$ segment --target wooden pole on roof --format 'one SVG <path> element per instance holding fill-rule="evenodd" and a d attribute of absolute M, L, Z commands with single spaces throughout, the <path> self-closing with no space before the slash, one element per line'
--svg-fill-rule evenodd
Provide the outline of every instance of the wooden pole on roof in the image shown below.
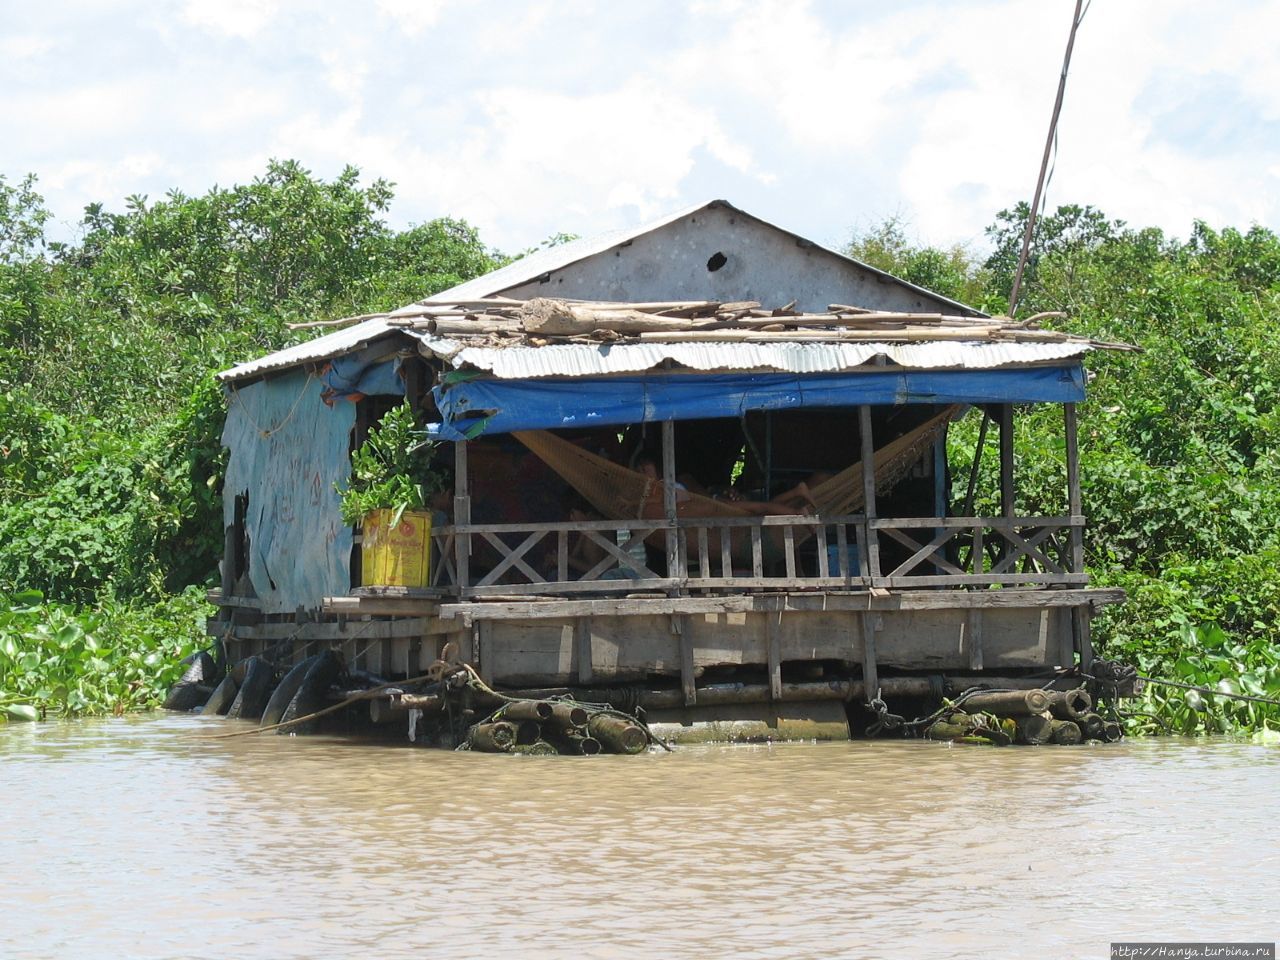
<path fill-rule="evenodd" d="M 1022 279 L 1028 255 L 1047 170 L 1056 134 L 1056 129 L 1063 101 L 1069 66 L 1076 34 L 1082 18 L 1083 0 L 1076 0 L 1074 13 L 1050 124 L 1033 199 L 1030 209 L 1014 280 L 1010 294 L 1008 316 L 1015 317 Z"/>

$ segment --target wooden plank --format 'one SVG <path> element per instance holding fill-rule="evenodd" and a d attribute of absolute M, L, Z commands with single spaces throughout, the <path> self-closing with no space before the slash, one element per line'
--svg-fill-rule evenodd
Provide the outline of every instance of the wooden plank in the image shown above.
<path fill-rule="evenodd" d="M 767 654 L 770 698 L 776 701 L 781 700 L 782 688 L 781 663 L 781 621 L 783 613 L 783 603 L 775 603 L 776 609 L 767 612 L 766 630 Z"/>
<path fill-rule="evenodd" d="M 860 405 L 858 409 L 861 446 L 862 477 L 864 496 L 863 509 L 869 525 L 876 519 L 876 486 L 874 472 L 874 444 L 871 409 L 869 405 Z M 873 584 L 877 584 L 881 575 L 880 566 L 878 537 L 873 528 L 866 541 L 867 565 L 861 572 L 870 577 Z"/>
<path fill-rule="evenodd" d="M 705 579 L 711 576 L 709 549 L 708 527 L 700 526 L 697 530 L 698 556 L 699 575 Z"/>
<path fill-rule="evenodd" d="M 1058 618 L 1059 611 L 1045 609 L 1040 612 L 1041 620 L 1041 631 L 1043 636 L 1047 636 L 1050 630 L 1051 624 L 1056 627 L 1059 637 L 1059 646 L 1058 665 L 1065 668 L 1073 667 L 1076 663 L 1076 625 L 1071 617 L 1063 621 Z"/>
<path fill-rule="evenodd" d="M 405 616 L 428 617 L 435 615 L 439 608 L 441 598 L 412 598 L 342 596 L 324 598 L 321 609 L 325 613 L 353 616 L 367 615 L 380 616 Z"/>
<path fill-rule="evenodd" d="M 1125 599 L 1124 591 L 1116 588 L 1061 589 L 1014 589 L 971 591 L 949 591 L 929 590 L 897 592 L 884 596 L 873 596 L 864 591 L 844 594 L 820 593 L 791 594 L 783 598 L 786 611 L 931 610 L 935 609 L 1076 607 L 1081 605 L 1119 603 Z M 740 613 L 772 609 L 777 598 L 758 595 L 716 597 L 584 599 L 560 599 L 536 601 L 464 602 L 441 605 L 440 619 L 447 623 L 458 619 L 563 619 L 577 616 L 616 617 L 644 615 Z"/>
<path fill-rule="evenodd" d="M 730 579 L 733 575 L 733 566 L 731 546 L 731 535 L 729 529 L 721 527 L 719 533 L 720 537 L 721 571 L 722 576 Z"/>
<path fill-rule="evenodd" d="M 827 531 L 827 525 L 818 526 L 816 533 L 817 549 L 817 569 L 819 578 L 824 579 L 832 575 L 829 566 Z"/>
<path fill-rule="evenodd" d="M 969 668 L 975 671 L 984 670 L 983 663 L 982 622 L 983 615 L 982 608 L 972 607 L 967 611 L 965 623 L 965 644 L 968 648 Z"/>
<path fill-rule="evenodd" d="M 592 645 L 591 619 L 588 615 L 574 619 L 574 638 L 577 663 L 577 678 L 579 683 L 584 684 L 590 683 L 593 678 Z"/>
<path fill-rule="evenodd" d="M 254 625 L 239 625 L 232 627 L 239 638 L 247 640 L 278 641 L 293 637 L 301 641 L 334 641 L 354 637 L 366 640 L 419 636 L 426 632 L 449 632 L 453 627 L 434 618 L 404 618 L 396 619 L 358 621 L 346 624 L 335 622 L 315 622 L 304 624 L 289 622 L 266 623 Z"/>
<path fill-rule="evenodd" d="M 1065 516 L 972 517 L 920 517 L 869 519 L 867 524 L 874 529 L 884 529 L 888 528 L 905 529 L 934 527 L 939 528 L 967 529 L 977 525 L 997 530 L 1007 530 L 1032 527 L 1037 528 L 1047 526 L 1057 528 L 1085 525 L 1085 517 L 1078 515 Z"/>
<path fill-rule="evenodd" d="M 763 578 L 763 562 L 762 533 L 761 528 L 756 525 L 751 528 L 752 572 L 753 577 L 758 579 Z"/>
<path fill-rule="evenodd" d="M 469 588 L 467 592 L 467 598 L 482 600 L 487 596 L 500 597 L 525 595 L 536 596 L 561 595 L 577 593 L 616 593 L 620 594 L 643 591 L 669 590 L 681 587 L 687 580 L 679 578 L 656 578 L 617 580 L 580 581 L 551 584 L 516 584 Z"/>
<path fill-rule="evenodd" d="M 985 586 L 1009 584 L 1040 584 L 1065 586 L 1086 585 L 1089 580 L 1088 574 L 1074 574 L 1047 572 L 1037 573 L 1009 574 L 996 575 L 988 574 L 979 575 L 969 574 L 962 576 L 913 576 L 882 578 L 882 584 L 894 588 L 917 588 L 929 586 Z"/>
<path fill-rule="evenodd" d="M 794 526 L 789 525 L 784 528 L 783 534 L 784 540 L 784 552 L 785 570 L 787 578 L 795 579 L 796 575 L 796 567 Z"/>
<path fill-rule="evenodd" d="M 560 530 L 556 532 L 557 538 L 557 580 L 566 581 L 570 580 L 568 559 L 569 555 L 568 544 L 569 535 L 567 530 Z"/>

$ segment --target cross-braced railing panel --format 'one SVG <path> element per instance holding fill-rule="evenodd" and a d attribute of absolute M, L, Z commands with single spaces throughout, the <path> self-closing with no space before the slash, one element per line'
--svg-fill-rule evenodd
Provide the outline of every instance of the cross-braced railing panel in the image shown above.
<path fill-rule="evenodd" d="M 890 542 L 910 552 L 876 580 L 885 586 L 973 585 L 977 586 L 1029 584 L 1076 585 L 1087 583 L 1087 574 L 1073 568 L 1070 540 L 1084 528 L 1084 517 L 1061 516 L 1053 517 L 968 517 L 879 519 L 870 521 L 869 528 L 880 540 L 882 553 Z"/>

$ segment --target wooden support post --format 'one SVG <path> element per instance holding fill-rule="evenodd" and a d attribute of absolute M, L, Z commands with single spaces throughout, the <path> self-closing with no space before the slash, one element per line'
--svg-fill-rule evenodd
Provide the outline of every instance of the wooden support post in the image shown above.
<path fill-rule="evenodd" d="M 782 691 L 781 662 L 781 620 L 783 613 L 784 599 L 779 597 L 775 603 L 775 607 L 766 614 L 767 656 L 769 679 L 770 698 L 775 701 L 781 700 Z"/>
<path fill-rule="evenodd" d="M 684 702 L 686 706 L 696 706 L 696 670 L 692 637 L 689 634 L 687 617 L 683 615 L 671 615 L 671 631 L 677 636 L 680 648 L 681 662 L 681 677 Z"/>
<path fill-rule="evenodd" d="M 976 671 L 984 670 L 982 628 L 982 609 L 974 607 L 968 610 L 966 617 L 964 629 L 970 669 Z"/>
<path fill-rule="evenodd" d="M 473 622 L 472 630 L 474 655 L 478 661 L 478 671 L 482 681 L 491 686 L 494 680 L 494 652 L 492 648 L 492 621 L 481 619 Z"/>
<path fill-rule="evenodd" d="M 663 499 L 665 516 L 668 527 L 666 534 L 666 553 L 667 577 L 672 579 L 685 576 L 680 567 L 680 551 L 676 528 L 677 516 L 675 457 L 675 430 L 673 421 L 667 420 L 662 422 Z"/>
<path fill-rule="evenodd" d="M 579 683 L 584 684 L 590 683 L 593 677 L 591 619 L 587 616 L 580 616 L 574 620 L 574 639 L 577 664 L 577 674 Z"/>
<path fill-rule="evenodd" d="M 1093 653 L 1091 638 L 1091 622 L 1092 610 L 1089 604 L 1072 607 L 1073 630 L 1079 651 L 1080 665 L 1082 671 L 1087 674 L 1092 671 Z"/>
<path fill-rule="evenodd" d="M 1000 479 L 1000 494 L 1002 514 L 1006 517 L 1015 517 L 1014 454 L 1013 418 L 1013 408 L 1011 404 L 1001 404 L 999 411 Z"/>
<path fill-rule="evenodd" d="M 1066 403 L 1064 407 L 1064 429 L 1066 452 L 1068 503 L 1068 513 L 1073 518 L 1082 516 L 1082 498 L 1080 485 L 1078 439 L 1077 411 L 1074 403 Z M 1084 573 L 1083 542 L 1083 529 L 1077 525 L 1073 525 L 1069 531 L 1070 553 L 1070 562 L 1069 573 Z"/>
<path fill-rule="evenodd" d="M 224 552 L 221 567 L 221 575 L 220 579 L 221 597 L 225 603 L 233 594 L 238 571 L 234 570 L 237 543 L 236 542 L 236 526 L 234 522 L 224 528 Z"/>
<path fill-rule="evenodd" d="M 454 526 L 465 527 L 471 523 L 471 516 L 467 454 L 467 441 L 456 441 L 455 449 Z M 462 532 L 455 536 L 455 561 L 457 584 L 460 596 L 464 595 L 469 586 L 469 561 L 471 553 L 471 532 Z"/>
<path fill-rule="evenodd" d="M 1073 519 L 1083 515 L 1082 497 L 1080 483 L 1077 410 L 1075 403 L 1066 403 L 1064 407 L 1064 435 L 1066 450 L 1068 505 L 1068 512 L 1074 521 L 1069 531 L 1070 564 L 1068 568 L 1071 573 L 1085 573 L 1083 530 Z M 1072 609 L 1072 633 L 1081 668 L 1087 674 L 1092 668 L 1093 652 L 1091 640 L 1091 609 L 1087 606 L 1078 606 Z"/>
<path fill-rule="evenodd" d="M 871 406 L 863 405 L 858 408 L 861 439 L 861 468 L 864 496 L 864 513 L 868 522 L 865 526 L 866 534 L 865 538 L 867 559 L 867 567 L 862 571 L 863 575 L 869 577 L 872 585 L 877 585 L 881 574 L 880 565 L 878 532 L 870 528 L 869 521 L 876 519 L 876 496 L 874 442 L 872 431 Z"/>
<path fill-rule="evenodd" d="M 877 627 L 878 615 L 870 612 L 864 612 L 859 615 L 859 622 L 861 627 L 863 643 L 863 667 L 864 699 L 869 702 L 878 695 L 879 685 L 875 635 Z"/>
<path fill-rule="evenodd" d="M 946 444 L 946 432 L 934 443 L 932 453 L 932 467 L 934 491 L 934 516 L 941 517 L 947 516 L 948 498 L 946 481 L 947 469 Z M 933 566 L 935 575 L 944 575 L 946 571 L 942 565 L 935 560 Z M 942 533 L 941 528 L 934 531 L 936 537 Z M 945 552 L 946 544 L 939 548 Z"/>

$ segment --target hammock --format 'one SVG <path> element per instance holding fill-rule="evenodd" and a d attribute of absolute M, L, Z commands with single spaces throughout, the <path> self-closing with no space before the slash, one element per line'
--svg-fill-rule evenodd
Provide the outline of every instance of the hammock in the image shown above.
<path fill-rule="evenodd" d="M 648 518 L 654 519 L 662 517 L 664 483 L 590 452 L 546 430 L 513 432 L 514 436 L 558 474 L 606 519 L 617 520 Z M 900 480 L 943 433 L 947 424 L 962 408 L 954 404 L 920 426 L 874 451 L 876 491 L 886 492 Z M 836 516 L 848 514 L 864 505 L 861 462 L 857 462 L 824 482 L 811 486 L 810 492 L 820 515 Z M 731 501 L 724 501 L 682 490 L 676 512 L 682 517 L 749 517 L 755 512 Z"/>

